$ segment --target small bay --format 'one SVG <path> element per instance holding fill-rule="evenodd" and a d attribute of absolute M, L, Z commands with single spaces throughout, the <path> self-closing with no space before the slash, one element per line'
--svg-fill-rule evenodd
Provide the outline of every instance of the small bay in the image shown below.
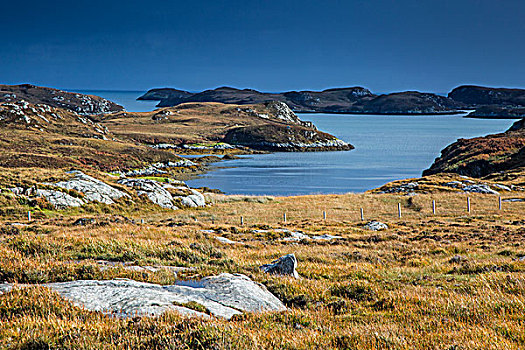
<path fill-rule="evenodd" d="M 281 195 L 322 194 L 356 192 L 361 192 L 378 187 L 390 181 L 421 176 L 422 171 L 430 166 L 442 149 L 459 138 L 467 138 L 502 132 L 508 129 L 515 120 L 477 119 L 465 118 L 461 115 L 417 116 L 351 115 L 337 114 L 299 114 L 301 119 L 311 121 L 321 130 L 332 134 L 345 141 L 354 145 L 356 149 L 343 152 L 308 152 L 304 153 L 288 152 L 244 156 L 240 159 L 225 161 L 213 164 L 210 171 L 187 183 L 193 187 L 205 186 L 219 189 L 228 194 Z M 156 101 L 138 101 L 134 100 L 143 93 L 139 91 L 89 91 L 89 93 L 109 99 L 122 105 L 129 111 L 149 111 L 154 109 Z"/>

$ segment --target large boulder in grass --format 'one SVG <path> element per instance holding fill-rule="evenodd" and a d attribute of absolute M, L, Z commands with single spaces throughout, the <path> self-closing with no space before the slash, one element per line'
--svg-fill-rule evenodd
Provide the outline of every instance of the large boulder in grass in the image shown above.
<path fill-rule="evenodd" d="M 80 171 L 71 171 L 70 174 L 75 175 L 72 179 L 56 183 L 55 186 L 68 190 L 75 190 L 84 194 L 83 200 L 89 202 L 94 201 L 106 204 L 114 204 L 114 201 L 123 197 L 130 197 L 127 194 L 99 180 L 85 174 Z"/>
<path fill-rule="evenodd" d="M 294 254 L 288 254 L 274 261 L 270 264 L 265 264 L 260 267 L 263 271 L 267 273 L 285 276 L 291 276 L 295 278 L 300 278 L 296 270 L 297 264 L 297 260 Z"/>
<path fill-rule="evenodd" d="M 169 310 L 176 311 L 186 316 L 210 317 L 208 314 L 227 319 L 244 312 L 284 311 L 287 307 L 263 286 L 253 281 L 244 275 L 223 273 L 217 276 L 208 277 L 196 282 L 189 282 L 166 286 L 135 281 L 127 279 L 103 280 L 82 280 L 67 282 L 53 283 L 44 285 L 59 293 L 63 297 L 78 305 L 92 311 L 98 311 L 122 317 L 143 316 L 152 316 L 159 315 Z M 0 293 L 7 292 L 14 287 L 10 284 L 0 284 Z M 197 310 L 187 307 L 187 303 L 198 304 L 203 307 Z M 202 312 L 205 308 L 208 313 Z"/>

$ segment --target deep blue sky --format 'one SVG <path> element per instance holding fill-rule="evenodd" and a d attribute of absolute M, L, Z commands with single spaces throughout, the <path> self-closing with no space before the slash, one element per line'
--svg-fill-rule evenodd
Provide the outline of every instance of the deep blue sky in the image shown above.
<path fill-rule="evenodd" d="M 468 83 L 494 86 L 525 87 L 525 0 L 396 0 L 384 1 L 285 0 L 179 1 L 175 0 L 77 1 L 27 1 L 2 1 L 0 8 L 0 83 L 14 84 L 26 82 L 67 89 L 106 89 L 143 90 L 148 88 L 169 86 L 190 90 L 198 90 L 226 85 L 276 91 L 362 85 L 376 92 L 411 90 L 445 92 L 458 85 Z"/>

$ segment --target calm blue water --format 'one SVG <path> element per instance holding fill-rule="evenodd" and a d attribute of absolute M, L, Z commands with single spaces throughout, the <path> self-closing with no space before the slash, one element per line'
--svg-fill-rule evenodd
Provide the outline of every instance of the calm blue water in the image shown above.
<path fill-rule="evenodd" d="M 279 153 L 245 156 L 241 159 L 216 163 L 210 172 L 188 182 L 191 187 L 205 186 L 219 189 L 230 194 L 296 195 L 301 194 L 361 192 L 377 187 L 394 180 L 421 176 L 422 171 L 430 166 L 443 148 L 459 138 L 467 138 L 505 131 L 515 121 L 509 120 L 491 120 L 463 118 L 459 115 L 453 116 L 390 116 L 311 114 L 300 114 L 301 119 L 312 121 L 320 130 L 328 132 L 354 145 L 356 149 L 345 152 Z M 89 93 L 105 97 L 122 105 L 129 111 L 146 111 L 154 109 L 156 102 L 134 101 L 143 92 L 90 91 Z"/>
<path fill-rule="evenodd" d="M 430 166 L 443 148 L 457 139 L 484 135 L 506 130 L 514 122 L 510 120 L 488 120 L 463 118 L 459 116 L 397 116 L 302 114 L 301 119 L 312 121 L 319 129 L 330 133 L 354 145 L 356 149 L 344 152 L 284 153 L 247 156 L 242 159 L 225 161 L 215 165 L 215 170 L 187 183 L 191 186 L 217 188 L 229 194 L 297 195 L 303 194 L 361 192 L 377 187 L 394 180 L 421 176 L 422 171 Z M 231 168 L 219 169 L 226 166 Z"/>

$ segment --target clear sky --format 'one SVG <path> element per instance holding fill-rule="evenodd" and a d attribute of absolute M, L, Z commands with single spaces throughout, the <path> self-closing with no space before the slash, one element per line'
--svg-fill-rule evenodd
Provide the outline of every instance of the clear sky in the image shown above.
<path fill-rule="evenodd" d="M 27 83 L 69 89 L 105 89 L 138 90 L 168 86 L 193 91 L 225 85 L 269 91 L 278 91 L 363 85 L 375 92 L 410 90 L 445 92 L 460 84 L 477 84 L 493 86 L 525 87 L 525 0 L 345 0 L 239 0 L 201 0 L 49 1 L 20 1 L 2 1 L 0 8 L 0 83 L 9 84 Z"/>

